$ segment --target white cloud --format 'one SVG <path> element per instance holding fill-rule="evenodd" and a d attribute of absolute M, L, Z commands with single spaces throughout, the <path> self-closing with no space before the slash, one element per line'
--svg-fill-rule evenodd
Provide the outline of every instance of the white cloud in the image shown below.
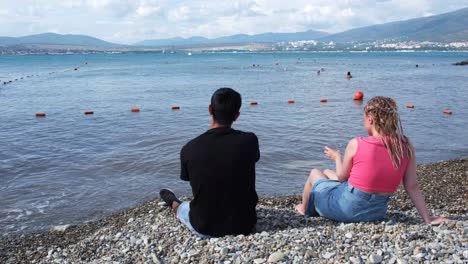
<path fill-rule="evenodd" d="M 312 29 L 330 32 L 337 32 L 357 27 L 424 16 L 452 11 L 467 6 L 466 0 L 443 1 L 439 0 L 326 0 L 288 0 L 286 5 L 284 0 L 238 0 L 224 1 L 202 0 L 50 0 L 46 1 L 28 0 L 15 1 L 7 0 L 0 0 L 0 35 L 15 36 L 37 33 L 53 30 L 62 33 L 77 33 L 91 35 L 111 41 L 125 43 L 130 43 L 145 39 L 166 38 L 178 36 L 186 37 L 193 36 L 217 37 L 226 35 L 242 33 L 254 34 L 266 32 L 294 32 Z"/>
<path fill-rule="evenodd" d="M 169 11 L 168 19 L 172 22 L 184 21 L 189 20 L 190 16 L 191 10 L 189 6 L 181 5 L 183 6 L 179 6 Z"/>
<path fill-rule="evenodd" d="M 158 13 L 161 9 L 159 6 L 143 5 L 142 5 L 137 8 L 136 13 L 139 17 L 145 17 Z"/>
<path fill-rule="evenodd" d="M 112 4 L 120 4 L 117 2 L 121 2 L 122 1 L 104 0 L 86 0 L 84 1 L 85 5 L 89 7 L 95 11 L 99 11 L 105 8 L 109 8 L 111 5 Z M 118 3 L 115 3 L 116 2 Z"/>

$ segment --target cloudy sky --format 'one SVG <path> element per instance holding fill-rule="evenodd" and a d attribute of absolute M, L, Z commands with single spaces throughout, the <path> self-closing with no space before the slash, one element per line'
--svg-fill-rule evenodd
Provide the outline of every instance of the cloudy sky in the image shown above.
<path fill-rule="evenodd" d="M 205 36 L 211 38 L 240 33 L 253 34 L 268 32 L 295 32 L 313 29 L 333 33 L 357 27 L 449 12 L 468 6 L 467 0 L 328 0 L 15 0 L 0 0 L 0 36 L 20 36 L 48 32 L 91 35 L 109 41 L 120 43 L 132 43 L 146 39 L 157 39 L 175 37 Z"/>

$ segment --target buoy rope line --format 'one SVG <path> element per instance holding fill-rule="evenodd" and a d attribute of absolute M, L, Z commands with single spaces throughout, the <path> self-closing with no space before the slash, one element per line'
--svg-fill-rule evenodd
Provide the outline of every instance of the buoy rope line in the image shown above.
<path fill-rule="evenodd" d="M 0 80 L 0 85 L 8 85 L 17 81 L 24 80 L 35 77 L 48 76 L 50 76 L 59 73 L 64 73 L 72 71 L 78 71 L 78 70 L 86 65 L 88 65 L 88 62 L 83 62 L 85 63 L 77 64 L 79 65 L 72 68 L 68 68 L 64 70 L 60 71 L 52 71 L 47 73 L 41 74 L 34 74 L 28 75 L 13 79 L 6 81 L 8 80 Z"/>
<path fill-rule="evenodd" d="M 364 97 L 364 93 L 361 91 L 357 91 L 354 95 L 353 101 L 362 102 Z M 135 113 L 140 113 L 142 109 L 135 107 L 134 107 L 130 109 L 130 112 Z M 44 112 L 37 112 L 35 117 L 46 117 L 46 113 Z M 442 113 L 447 115 L 451 115 L 454 113 L 450 110 L 447 109 L 442 111 Z M 172 107 L 171 105 L 171 110 L 181 110 L 181 107 L 178 105 L 173 105 Z M 94 115 L 94 111 L 89 110 L 85 111 L 84 110 L 84 115 Z M 323 104 L 328 103 L 328 99 L 326 98 L 322 98 L 318 101 Z M 256 106 L 259 105 L 259 102 L 255 101 L 251 101 L 248 103 L 252 106 Z M 288 104 L 294 104 L 297 102 L 294 100 L 290 99 L 285 102 Z M 413 109 L 416 107 L 412 104 L 409 104 L 405 107 L 409 109 Z"/>

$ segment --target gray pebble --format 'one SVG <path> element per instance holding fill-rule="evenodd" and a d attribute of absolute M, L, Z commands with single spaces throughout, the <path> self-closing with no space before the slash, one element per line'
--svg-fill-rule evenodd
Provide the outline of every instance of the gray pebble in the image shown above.
<path fill-rule="evenodd" d="M 226 256 L 229 252 L 229 249 L 225 247 L 223 248 L 222 248 L 220 252 L 222 256 Z"/>
<path fill-rule="evenodd" d="M 145 235 L 144 235 L 140 238 L 142 239 L 144 244 L 147 245 L 149 245 L 150 239 Z"/>
<path fill-rule="evenodd" d="M 369 262 L 374 264 L 381 263 L 383 258 L 382 257 L 382 256 L 375 253 L 371 254 L 368 258 Z"/>
<path fill-rule="evenodd" d="M 114 239 L 117 240 L 121 237 L 123 233 L 122 232 L 119 232 L 115 235 Z"/>
<path fill-rule="evenodd" d="M 428 243 L 430 244 L 428 245 L 430 249 L 435 249 L 433 250 L 439 251 L 441 249 L 441 245 L 439 243 L 435 243 L 436 242 L 432 243 Z"/>
<path fill-rule="evenodd" d="M 48 252 L 47 257 L 49 260 L 51 258 L 54 251 L 54 249 L 50 249 Z"/>
<path fill-rule="evenodd" d="M 359 257 L 351 257 L 350 256 L 349 261 L 354 264 L 358 264 L 362 263 L 361 258 Z"/>
<path fill-rule="evenodd" d="M 407 261 L 403 259 L 399 258 L 397 260 L 397 264 L 407 264 Z"/>
<path fill-rule="evenodd" d="M 268 262 L 273 263 L 279 262 L 280 261 L 284 258 L 284 253 L 280 252 L 282 251 L 278 251 L 276 252 L 271 254 L 268 259 Z"/>
<path fill-rule="evenodd" d="M 193 249 L 188 253 L 189 258 L 190 257 L 195 257 L 199 255 L 200 253 L 200 251 Z"/>
<path fill-rule="evenodd" d="M 71 225 L 69 224 L 65 224 L 67 225 L 58 225 L 52 228 L 54 229 L 51 230 L 59 232 L 63 232 L 67 230 Z"/>
<path fill-rule="evenodd" d="M 254 263 L 257 264 L 261 264 L 266 262 L 266 260 L 262 258 L 256 258 L 258 259 L 254 259 Z"/>

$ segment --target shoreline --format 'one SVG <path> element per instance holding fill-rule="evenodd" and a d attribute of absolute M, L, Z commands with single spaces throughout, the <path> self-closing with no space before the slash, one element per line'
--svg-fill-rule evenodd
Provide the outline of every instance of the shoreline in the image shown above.
<path fill-rule="evenodd" d="M 92 222 L 71 226 L 60 226 L 52 230 L 28 234 L 8 236 L 0 239 L 0 263 L 90 263 L 115 262 L 124 263 L 139 262 L 160 263 L 203 262 L 208 263 L 220 261 L 231 263 L 263 263 L 277 261 L 290 263 L 315 262 L 342 262 L 361 263 L 365 262 L 378 263 L 382 261 L 390 263 L 401 263 L 419 261 L 440 262 L 450 260 L 456 262 L 468 262 L 468 158 L 417 165 L 418 181 L 425 196 L 428 207 L 433 213 L 448 216 L 453 222 L 439 226 L 424 225 L 416 210 L 401 187 L 393 197 L 386 217 L 381 222 L 345 224 L 335 222 L 321 218 L 303 218 L 294 212 L 294 205 L 299 203 L 300 195 L 260 198 L 257 208 L 258 217 L 257 232 L 247 236 L 230 236 L 202 240 L 190 234 L 188 230 L 177 222 L 158 197 L 131 208 L 123 210 Z"/>
<path fill-rule="evenodd" d="M 407 49 L 383 50 L 345 50 L 341 49 L 333 50 L 291 50 L 287 51 L 279 50 L 275 51 L 267 50 L 260 50 L 252 51 L 240 49 L 239 50 L 233 49 L 223 50 L 225 49 L 213 50 L 208 49 L 204 50 L 182 49 L 175 53 L 184 54 L 189 50 L 195 54 L 229 54 L 233 53 L 246 54 L 259 54 L 257 53 L 266 54 L 307 54 L 336 53 L 409 53 L 468 53 L 468 49 L 462 50 L 445 50 L 427 49 L 423 50 Z M 135 54 L 164 54 L 161 49 L 149 51 L 147 50 L 117 51 L 88 51 L 68 53 L 64 52 L 42 52 L 20 53 L 6 53 L 4 54 L 0 53 L 0 57 L 5 56 L 5 57 L 12 56 L 59 56 L 82 55 L 103 55 L 101 54 L 110 55 Z"/>

